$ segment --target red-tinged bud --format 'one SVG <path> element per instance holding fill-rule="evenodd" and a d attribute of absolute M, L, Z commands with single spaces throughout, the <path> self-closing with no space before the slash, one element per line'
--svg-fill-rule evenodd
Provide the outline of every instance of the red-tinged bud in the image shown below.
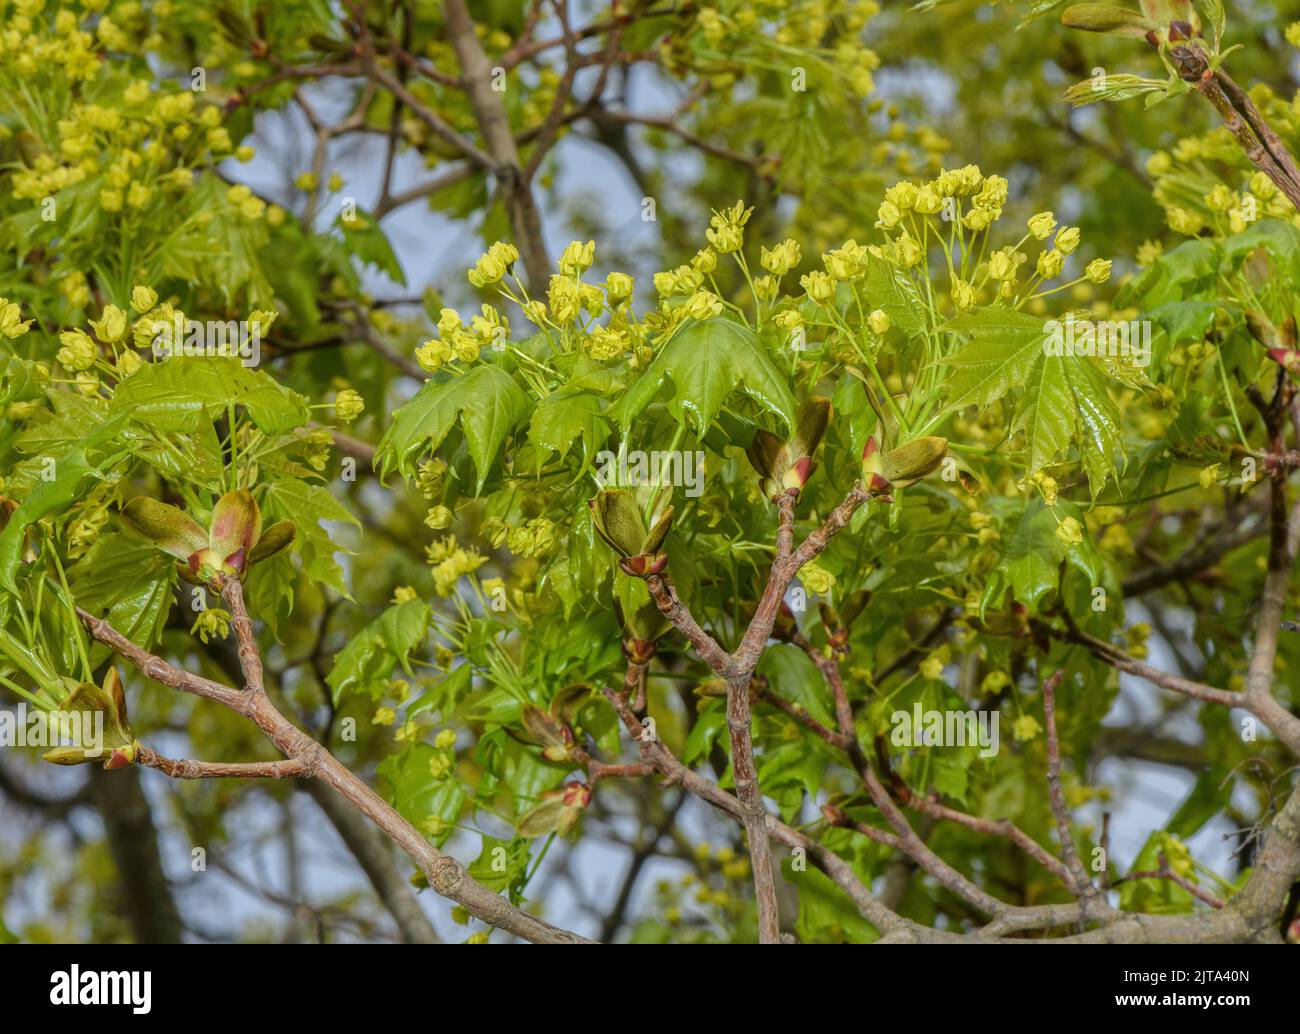
<path fill-rule="evenodd" d="M 849 636 L 849 630 L 843 628 L 836 631 L 830 635 L 828 641 L 832 650 L 837 652 L 846 649 Z"/>
<path fill-rule="evenodd" d="M 1010 610 L 1013 617 L 1018 623 L 1023 624 L 1028 621 L 1029 613 L 1029 609 L 1027 605 L 1017 600 L 1013 600 L 1010 606 Z"/>
<path fill-rule="evenodd" d="M 634 639 L 632 640 L 623 640 L 621 644 L 623 654 L 630 662 L 638 664 L 646 664 L 656 656 L 656 644 L 652 641 Z"/>
<path fill-rule="evenodd" d="M 796 461 L 792 467 L 787 471 L 784 479 L 786 488 L 798 492 L 807 484 L 813 469 L 813 462 L 811 457 L 805 456 Z"/>
<path fill-rule="evenodd" d="M 562 801 L 565 807 L 578 808 L 586 808 L 592 799 L 592 791 L 587 784 L 580 782 L 575 782 L 564 785 Z"/>
<path fill-rule="evenodd" d="M 862 461 L 866 470 L 869 463 L 875 464 L 868 469 L 877 470 L 881 469 L 877 457 L 879 457 L 879 447 L 874 437 L 870 435 L 864 445 L 862 453 Z"/>
<path fill-rule="evenodd" d="M 829 825 L 836 827 L 847 827 L 851 823 L 849 817 L 843 809 L 836 805 L 828 803 L 821 806 L 821 811 L 822 815 Z"/>
<path fill-rule="evenodd" d="M 666 569 L 669 557 L 665 554 L 639 554 L 619 561 L 618 566 L 623 573 L 636 577 L 644 578 L 662 573 Z"/>
<path fill-rule="evenodd" d="M 114 749 L 104 765 L 105 770 L 116 770 L 130 765 L 134 763 L 136 752 L 133 745 L 121 748 Z"/>
<path fill-rule="evenodd" d="M 1270 348 L 1267 353 L 1277 363 L 1290 372 L 1300 374 L 1300 352 L 1284 348 Z"/>
<path fill-rule="evenodd" d="M 884 463 L 877 441 L 874 436 L 869 436 L 864 446 L 862 454 L 862 466 L 863 480 L 868 490 L 874 495 L 878 496 L 888 492 L 892 486 L 888 479 L 883 475 Z"/>

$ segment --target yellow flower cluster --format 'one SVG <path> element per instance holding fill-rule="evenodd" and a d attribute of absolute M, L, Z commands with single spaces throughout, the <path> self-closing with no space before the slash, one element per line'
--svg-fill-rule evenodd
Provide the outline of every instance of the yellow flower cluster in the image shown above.
<path fill-rule="evenodd" d="M 467 549 L 459 545 L 454 536 L 449 535 L 435 541 L 426 547 L 426 561 L 431 568 L 437 594 L 443 597 L 451 595 L 459 578 L 471 573 L 483 565 L 488 559 L 472 547 Z"/>
<path fill-rule="evenodd" d="M 854 97 L 866 97 L 874 91 L 873 72 L 880 64 L 879 55 L 859 44 L 866 23 L 881 10 L 876 0 L 759 0 L 755 3 L 728 6 L 724 11 L 714 6 L 699 7 L 691 30 L 678 36 L 666 38 L 660 48 L 660 59 L 668 69 L 694 68 L 707 73 L 714 89 L 729 88 L 746 72 L 746 63 L 765 59 L 795 64 L 817 76 L 820 83 L 849 91 Z M 838 41 L 828 47 L 827 40 Z"/>
<path fill-rule="evenodd" d="M 415 357 L 421 368 L 432 374 L 454 359 L 467 364 L 477 361 L 482 348 L 502 345 L 509 339 L 510 329 L 508 320 L 494 307 L 485 303 L 480 308 L 480 314 L 473 316 L 468 326 L 462 323 L 460 315 L 454 309 L 442 308 L 437 326 L 439 337 L 428 340 L 416 350 Z"/>
<path fill-rule="evenodd" d="M 1182 137 L 1172 149 L 1154 152 L 1145 165 L 1154 182 L 1154 196 L 1164 209 L 1167 223 L 1173 231 L 1186 236 L 1237 234 L 1262 218 L 1278 218 L 1299 222 L 1290 203 L 1267 175 L 1251 167 L 1228 130 L 1220 127 L 1197 136 Z M 1280 125 L 1293 124 L 1300 101 L 1300 91 L 1289 105 L 1282 102 L 1265 87 L 1251 92 L 1257 103 L 1265 109 L 1266 116 Z"/>
<path fill-rule="evenodd" d="M 21 320 L 21 308 L 16 302 L 12 302 L 5 298 L 0 296 L 0 334 L 6 338 L 12 340 L 26 333 L 32 324 L 33 320 Z"/>

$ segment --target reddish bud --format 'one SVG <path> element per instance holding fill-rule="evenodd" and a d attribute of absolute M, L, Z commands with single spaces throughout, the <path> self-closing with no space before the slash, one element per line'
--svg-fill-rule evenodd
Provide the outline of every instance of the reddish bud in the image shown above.
<path fill-rule="evenodd" d="M 623 654 L 630 662 L 638 664 L 646 664 L 656 656 L 656 647 L 654 641 L 632 639 L 630 640 L 623 640 L 621 645 Z"/>
<path fill-rule="evenodd" d="M 1269 356 L 1280 365 L 1292 373 L 1300 373 L 1300 352 L 1285 348 L 1270 348 L 1268 352 Z"/>

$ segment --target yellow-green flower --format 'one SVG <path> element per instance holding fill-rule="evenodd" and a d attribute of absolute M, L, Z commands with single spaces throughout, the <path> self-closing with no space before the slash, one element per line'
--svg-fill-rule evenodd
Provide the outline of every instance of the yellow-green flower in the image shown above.
<path fill-rule="evenodd" d="M 701 290 L 692 295 L 682 310 L 685 315 L 700 321 L 707 320 L 721 313 L 722 309 L 722 303 L 711 291 Z"/>
<path fill-rule="evenodd" d="M 1078 545 L 1083 539 L 1083 528 L 1079 521 L 1073 517 L 1066 516 L 1058 526 L 1055 533 L 1057 539 L 1068 546 Z"/>
<path fill-rule="evenodd" d="M 1027 225 L 1030 232 L 1038 241 L 1046 240 L 1056 226 L 1054 215 L 1050 210 L 1036 214 L 1029 218 Z"/>
<path fill-rule="evenodd" d="M 811 561 L 800 569 L 798 577 L 806 590 L 817 595 L 823 595 L 830 592 L 836 583 L 836 579 L 833 573 Z"/>
<path fill-rule="evenodd" d="M 801 252 L 800 245 L 794 239 L 787 239 L 771 249 L 761 248 L 761 263 L 764 268 L 778 277 L 783 276 L 798 265 L 801 259 Z"/>
<path fill-rule="evenodd" d="M 959 311 L 971 308 L 976 302 L 976 293 L 973 286 L 959 277 L 952 277 L 951 296 L 955 308 Z"/>
<path fill-rule="evenodd" d="M 942 657 L 935 654 L 931 654 L 920 663 L 919 668 L 922 677 L 929 680 L 935 680 L 941 677 L 944 665 L 944 661 Z"/>
<path fill-rule="evenodd" d="M 197 634 L 203 643 L 207 644 L 213 638 L 225 639 L 229 633 L 230 614 L 225 610 L 218 608 L 211 608 L 200 612 L 192 627 L 191 634 Z"/>
<path fill-rule="evenodd" d="M 835 295 L 835 282 L 827 273 L 820 271 L 813 271 L 800 277 L 800 283 L 810 300 L 817 304 L 825 306 L 830 304 Z"/>
<path fill-rule="evenodd" d="M 612 328 L 598 326 L 593 329 L 584 343 L 587 354 L 597 360 L 610 360 L 623 355 L 627 352 L 629 345 L 629 340 L 626 335 Z"/>
<path fill-rule="evenodd" d="M 451 525 L 453 518 L 453 512 L 446 505 L 438 505 L 430 509 L 427 514 L 424 523 L 429 527 L 435 530 L 444 530 Z"/>
<path fill-rule="evenodd" d="M 610 303 L 615 305 L 631 298 L 634 288 L 634 279 L 627 274 L 619 272 L 611 272 L 606 279 L 605 289 L 607 297 Z"/>
<path fill-rule="evenodd" d="M 1100 285 L 1109 280 L 1111 273 L 1112 261 L 1098 258 L 1089 263 L 1085 269 L 1085 276 L 1091 283 Z"/>
<path fill-rule="evenodd" d="M 14 339 L 27 332 L 34 320 L 21 321 L 21 310 L 18 304 L 10 301 L 6 298 L 0 297 L 0 333 L 10 339 Z"/>
<path fill-rule="evenodd" d="M 1052 249 L 1039 254 L 1036 264 L 1036 270 L 1039 276 L 1046 280 L 1058 276 L 1062 271 L 1064 264 L 1064 254 L 1056 249 Z"/>
<path fill-rule="evenodd" d="M 559 266 L 561 273 L 573 277 L 578 277 L 590 267 L 594 260 L 594 241 L 589 240 L 585 244 L 578 241 L 571 242 L 565 249 L 559 261 Z"/>
<path fill-rule="evenodd" d="M 86 371 L 93 366 L 99 352 L 93 340 L 81 329 L 62 332 L 59 336 L 63 347 L 59 349 L 56 355 L 57 360 L 70 371 L 77 372 Z"/>
<path fill-rule="evenodd" d="M 349 423 L 356 419 L 364 411 L 365 405 L 363 397 L 353 389 L 345 389 L 338 392 L 335 399 L 335 413 L 342 422 Z"/>

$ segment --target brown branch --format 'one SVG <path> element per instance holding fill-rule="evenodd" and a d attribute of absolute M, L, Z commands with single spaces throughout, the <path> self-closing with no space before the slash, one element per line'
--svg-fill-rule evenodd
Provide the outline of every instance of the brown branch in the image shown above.
<path fill-rule="evenodd" d="M 238 578 L 228 578 L 221 588 L 221 594 L 231 613 L 231 628 L 235 635 L 240 666 L 246 679 L 245 690 L 251 693 L 265 693 L 265 681 L 261 655 L 257 646 L 251 619 L 248 612 L 241 582 Z"/>
<path fill-rule="evenodd" d="M 1163 879 L 1174 883 L 1202 902 L 1215 909 L 1221 909 L 1225 906 L 1223 901 L 1171 868 L 1166 857 L 1163 853 L 1159 855 L 1160 868 L 1156 870 L 1132 872 L 1114 881 L 1114 885 L 1145 879 Z"/>
<path fill-rule="evenodd" d="M 556 141 L 559 130 L 564 121 L 564 109 L 572 96 L 574 80 L 581 64 L 581 56 L 577 50 L 572 28 L 570 24 L 568 0 L 552 0 L 562 30 L 566 55 L 566 64 L 551 105 L 537 135 L 534 150 L 522 174 L 522 181 L 526 188 L 533 180 L 544 158 Z M 616 43 L 618 35 L 616 31 L 611 37 Z M 593 95 L 598 96 L 599 86 Z"/>
<path fill-rule="evenodd" d="M 1257 623 L 1257 637 L 1250 670 L 1256 674 L 1256 692 L 1252 694 L 1249 676 L 1246 692 L 1238 693 L 1220 689 L 1162 670 L 1132 657 L 1117 647 L 1091 636 L 1078 627 L 1067 613 L 1062 613 L 1068 627 L 1064 632 L 1052 626 L 1036 621 L 1035 626 L 1053 637 L 1083 645 L 1096 657 L 1120 671 L 1140 677 L 1154 684 L 1200 701 L 1245 710 L 1253 715 L 1293 753 L 1300 755 L 1300 720 L 1273 697 L 1270 689 L 1280 627 L 1280 604 L 1275 596 L 1273 606 L 1262 605 Z M 1300 502 L 1295 513 L 1300 516 Z"/>
<path fill-rule="evenodd" d="M 413 201 L 436 194 L 469 178 L 476 171 L 473 165 L 466 163 L 453 166 L 429 180 L 402 191 L 384 195 L 376 205 L 373 215 L 376 219 L 380 219 L 395 210 Z"/>
<path fill-rule="evenodd" d="M 521 167 L 516 142 L 501 95 L 492 88 L 493 67 L 477 36 L 465 0 L 443 0 L 448 38 L 457 54 L 461 69 L 461 83 L 473 109 L 490 158 L 487 164 L 493 171 L 503 192 L 518 247 L 534 293 L 543 291 L 548 283 L 551 269 L 537 207 Z"/>
<path fill-rule="evenodd" d="M 766 818 L 767 832 L 774 840 L 793 850 L 802 850 L 811 861 L 848 895 L 863 916 L 880 930 L 894 933 L 911 940 L 924 939 L 930 932 L 886 908 L 861 881 L 848 863 L 811 838 L 768 814 Z M 737 798 L 683 764 L 659 739 L 649 736 L 637 717 L 615 690 L 603 689 L 604 693 L 633 739 L 638 745 L 642 759 L 664 775 L 666 784 L 679 785 L 734 820 L 743 822 L 743 807 Z"/>
<path fill-rule="evenodd" d="M 1055 693 L 1064 678 L 1065 669 L 1059 669 L 1044 681 L 1042 688 L 1046 735 L 1048 800 L 1056 821 L 1062 856 L 1065 865 L 1071 875 L 1072 890 L 1080 899 L 1084 915 L 1088 919 L 1091 905 L 1104 903 L 1099 891 L 1089 877 L 1076 848 L 1061 779 L 1061 754 L 1055 714 Z"/>
<path fill-rule="evenodd" d="M 1269 127 L 1248 97 L 1225 72 L 1211 70 L 1205 51 L 1198 46 L 1174 46 L 1168 52 L 1181 77 L 1209 101 L 1250 162 L 1269 177 L 1300 211 L 1300 175 L 1293 157 Z"/>
<path fill-rule="evenodd" d="M 786 592 L 801 567 L 819 555 L 834 534 L 847 525 L 856 511 L 878 493 L 868 493 L 859 482 L 819 528 L 813 531 L 798 548 L 794 547 L 794 510 L 798 500 L 797 492 L 784 493 L 775 500 L 778 510 L 776 553 L 767 584 L 736 652 L 730 655 L 702 629 L 663 575 L 647 576 L 647 586 L 661 612 L 685 635 L 709 666 L 727 681 L 727 723 L 730 739 L 733 776 L 743 811 L 759 914 L 760 943 L 779 943 L 779 921 L 774 877 L 765 831 L 768 818 L 758 782 L 753 752 L 750 701 L 753 673 L 769 641 Z"/>
<path fill-rule="evenodd" d="M 254 722 L 287 758 L 303 762 L 303 775 L 312 775 L 334 788 L 396 843 L 421 867 L 436 892 L 457 902 L 486 923 L 538 943 L 586 943 L 586 939 L 523 912 L 472 878 L 458 861 L 438 850 L 386 801 L 310 736 L 298 729 L 276 709 L 264 691 L 239 691 L 185 671 L 131 643 L 106 621 L 79 609 L 78 614 L 91 636 L 136 665 L 145 675 L 171 688 L 219 702 Z M 260 687 L 260 655 L 256 667 L 243 669 L 247 685 Z M 233 606 L 232 598 L 242 601 L 242 593 L 224 597 Z"/>
<path fill-rule="evenodd" d="M 212 778 L 265 778 L 278 779 L 309 775 L 310 758 L 303 756 L 268 762 L 251 762 L 229 763 L 174 759 L 161 755 L 149 748 L 142 747 L 137 756 L 137 763 L 160 771 L 172 778 L 189 780 Z"/>
<path fill-rule="evenodd" d="M 1188 552 L 1174 561 L 1147 569 L 1132 575 L 1123 582 L 1122 590 L 1125 597 L 1137 596 L 1172 583 L 1195 577 L 1212 568 L 1229 553 L 1253 541 L 1262 534 L 1262 528 L 1239 519 L 1230 524 L 1226 522 L 1208 545 L 1201 549 Z"/>
<path fill-rule="evenodd" d="M 943 805 L 933 798 L 914 796 L 907 803 L 914 809 L 935 818 L 955 823 L 977 832 L 1008 839 L 1045 869 L 1055 875 L 1069 888 L 1073 889 L 1074 881 L 1069 869 L 1055 856 L 1008 819 L 985 819 L 970 815 Z"/>
<path fill-rule="evenodd" d="M 723 648 L 706 632 L 696 622 L 685 603 L 680 599 L 670 578 L 666 572 L 658 575 L 650 575 L 645 579 L 647 588 L 662 613 L 687 639 L 714 672 L 725 677 L 729 671 L 731 658 Z"/>

